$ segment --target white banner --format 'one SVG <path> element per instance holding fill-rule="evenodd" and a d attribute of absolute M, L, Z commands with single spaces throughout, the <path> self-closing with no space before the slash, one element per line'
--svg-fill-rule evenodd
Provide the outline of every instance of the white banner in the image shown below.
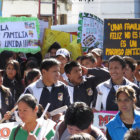
<path fill-rule="evenodd" d="M 19 123 L 17 122 L 12 122 L 8 123 L 4 123 L 0 124 L 0 140 L 9 140 L 9 137 L 13 128 L 17 126 Z"/>
<path fill-rule="evenodd" d="M 101 130 L 102 130 L 102 131 L 105 135 L 106 131 L 106 126 L 105 126 L 117 113 L 117 111 L 102 111 L 98 112 L 94 112 L 94 116 L 93 125 L 97 127 Z"/>
<path fill-rule="evenodd" d="M 15 17 L 11 17 L 9 18 L 0 18 L 0 51 L 7 50 L 9 50 L 19 52 L 32 52 L 36 53 L 36 52 L 40 51 L 40 47 L 38 46 L 39 32 L 39 23 L 37 18 L 33 18 L 21 17 L 19 18 Z"/>

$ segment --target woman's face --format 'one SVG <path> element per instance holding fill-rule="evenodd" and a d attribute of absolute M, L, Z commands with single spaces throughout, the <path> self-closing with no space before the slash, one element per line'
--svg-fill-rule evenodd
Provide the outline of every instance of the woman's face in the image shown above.
<path fill-rule="evenodd" d="M 16 75 L 17 72 L 16 71 L 14 68 L 15 67 L 11 64 L 8 64 L 7 68 L 6 66 L 6 73 L 8 78 L 10 79 L 14 79 Z"/>
<path fill-rule="evenodd" d="M 123 113 L 127 112 L 127 113 L 131 112 L 129 113 L 133 112 L 134 105 L 134 101 L 129 98 L 125 92 L 121 92 L 119 96 L 118 97 L 117 102 L 119 110 Z"/>
<path fill-rule="evenodd" d="M 35 120 L 36 118 L 37 110 L 37 106 L 34 110 L 24 102 L 22 101 L 21 100 L 18 104 L 18 108 L 19 116 L 24 123 L 29 123 Z"/>

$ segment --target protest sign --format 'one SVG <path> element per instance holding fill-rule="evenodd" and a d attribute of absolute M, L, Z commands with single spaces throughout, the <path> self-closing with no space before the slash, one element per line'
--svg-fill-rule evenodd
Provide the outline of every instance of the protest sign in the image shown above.
<path fill-rule="evenodd" d="M 81 46 L 80 44 L 77 44 L 77 37 L 76 35 L 72 35 L 69 33 L 67 33 L 59 31 L 55 31 L 50 29 L 46 29 L 44 35 L 42 50 L 42 56 L 44 57 L 47 52 L 49 47 L 55 42 L 57 42 L 62 46 L 60 47 L 65 48 L 69 51 L 70 51 L 71 54 L 73 59 L 75 60 L 77 57 L 82 55 Z"/>
<path fill-rule="evenodd" d="M 12 122 L 8 123 L 4 123 L 0 124 L 0 140 L 9 140 L 9 137 L 13 128 L 17 126 L 19 123 L 17 122 Z"/>
<path fill-rule="evenodd" d="M 94 112 L 94 116 L 93 125 L 100 129 L 101 131 L 102 129 L 102 131 L 105 135 L 106 129 L 105 125 L 117 114 L 117 111 L 101 111 L 99 112 Z"/>
<path fill-rule="evenodd" d="M 104 45 L 103 49 L 104 58 L 107 59 L 111 56 L 113 55 L 130 56 L 137 60 L 139 60 L 140 58 L 140 19 L 105 19 L 104 24 Z"/>
<path fill-rule="evenodd" d="M 81 13 L 79 14 L 79 18 L 78 25 L 79 23 L 78 31 L 78 35 L 77 42 L 82 44 L 82 46 L 83 52 L 87 52 L 90 47 L 99 48 L 103 49 L 103 21 L 99 18 L 96 16 L 92 14 L 86 13 Z"/>
<path fill-rule="evenodd" d="M 48 28 L 49 26 L 48 22 L 43 20 L 39 20 L 40 26 L 40 38 L 39 38 L 41 45 L 43 41 L 43 39 L 45 28 Z"/>
<path fill-rule="evenodd" d="M 16 52 L 32 53 L 36 53 L 36 52 L 40 51 L 40 47 L 38 46 L 39 32 L 40 34 L 39 27 L 39 23 L 37 18 L 29 17 L 16 17 L 4 18 L 0 17 L 0 52 L 5 51 L 3 50 L 8 50 Z"/>

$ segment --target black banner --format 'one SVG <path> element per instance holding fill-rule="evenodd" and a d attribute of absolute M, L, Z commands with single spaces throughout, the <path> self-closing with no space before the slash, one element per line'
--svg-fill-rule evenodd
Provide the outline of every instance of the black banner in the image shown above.
<path fill-rule="evenodd" d="M 140 60 L 140 19 L 105 19 L 104 22 L 104 38 L 103 49 L 104 59 L 108 60 L 107 59 L 111 56 L 113 55 L 130 56 L 137 60 Z"/>

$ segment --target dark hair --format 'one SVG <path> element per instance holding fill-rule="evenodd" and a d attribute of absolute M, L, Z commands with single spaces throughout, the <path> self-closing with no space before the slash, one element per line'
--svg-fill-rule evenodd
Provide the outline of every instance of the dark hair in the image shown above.
<path fill-rule="evenodd" d="M 56 49 L 57 50 L 61 48 L 60 44 L 58 42 L 54 42 L 49 48 L 48 51 L 49 53 L 52 49 Z"/>
<path fill-rule="evenodd" d="M 44 109 L 42 105 L 40 104 L 39 103 L 38 108 L 37 117 L 40 118 L 44 111 Z M 45 114 L 44 119 L 47 119 L 47 116 Z"/>
<path fill-rule="evenodd" d="M 48 71 L 51 67 L 61 64 L 60 63 L 58 60 L 51 58 L 46 58 L 48 59 L 44 59 L 41 63 L 40 68 L 41 72 L 43 68 L 44 69 Z"/>
<path fill-rule="evenodd" d="M 6 64 L 10 57 L 13 57 L 14 53 L 11 51 L 4 51 L 0 53 L 0 69 L 5 69 Z"/>
<path fill-rule="evenodd" d="M 96 59 L 92 53 L 89 53 L 81 57 L 81 64 L 83 60 L 88 59 L 93 63 L 97 62 L 96 61 Z"/>
<path fill-rule="evenodd" d="M 70 74 L 71 70 L 75 67 L 80 67 L 80 64 L 79 63 L 75 61 L 70 61 L 72 62 L 68 62 L 65 66 L 64 69 L 66 74 Z"/>
<path fill-rule="evenodd" d="M 120 63 L 123 69 L 124 67 L 125 69 L 126 64 L 124 60 L 121 56 L 117 55 L 112 56 L 110 57 L 108 62 L 110 63 L 111 62 L 116 61 Z"/>
<path fill-rule="evenodd" d="M 29 57 L 31 58 L 27 59 L 25 66 L 26 71 L 27 69 L 38 68 L 39 66 L 36 58 L 34 57 Z"/>
<path fill-rule="evenodd" d="M 76 61 L 80 61 L 79 60 L 81 61 L 81 58 L 84 56 L 78 56 L 76 59 Z"/>
<path fill-rule="evenodd" d="M 91 108 L 83 102 L 75 102 L 75 103 L 70 105 L 67 110 L 65 116 L 65 123 L 66 125 L 70 125 L 75 126 L 82 130 L 87 129 L 89 126 L 93 121 L 93 113 Z"/>
<path fill-rule="evenodd" d="M 32 94 L 24 94 L 23 96 L 21 95 L 22 96 L 18 99 L 17 104 L 22 101 L 23 102 L 25 103 L 34 110 L 37 105 L 38 105 L 37 100 Z"/>
<path fill-rule="evenodd" d="M 42 56 L 41 52 L 38 52 L 34 54 L 30 53 L 26 53 L 27 58 L 27 62 L 30 58 L 31 59 L 35 58 L 38 65 L 40 64 L 42 60 Z"/>
<path fill-rule="evenodd" d="M 136 68 L 137 64 L 136 60 L 131 57 L 127 56 L 124 56 L 123 59 L 124 59 L 126 63 L 126 65 L 127 63 L 133 72 Z"/>
<path fill-rule="evenodd" d="M 35 68 L 26 73 L 25 78 L 25 84 L 26 86 L 30 84 L 31 83 L 33 83 L 31 82 L 35 79 L 34 78 L 40 74 L 41 74 L 40 70 Z"/>
<path fill-rule="evenodd" d="M 21 76 L 20 65 L 18 61 L 16 60 L 9 60 L 6 65 L 6 68 L 5 69 L 9 66 L 7 65 L 11 65 L 9 64 L 13 65 L 13 66 L 16 71 L 16 75 L 15 76 L 16 80 L 21 80 Z M 5 72 L 6 72 L 7 71 L 5 71 Z M 7 74 L 6 73 L 6 75 L 7 75 Z"/>
<path fill-rule="evenodd" d="M 124 136 L 124 140 L 140 140 L 140 129 L 139 128 L 133 129 L 132 128 L 130 129 L 126 132 Z"/>

